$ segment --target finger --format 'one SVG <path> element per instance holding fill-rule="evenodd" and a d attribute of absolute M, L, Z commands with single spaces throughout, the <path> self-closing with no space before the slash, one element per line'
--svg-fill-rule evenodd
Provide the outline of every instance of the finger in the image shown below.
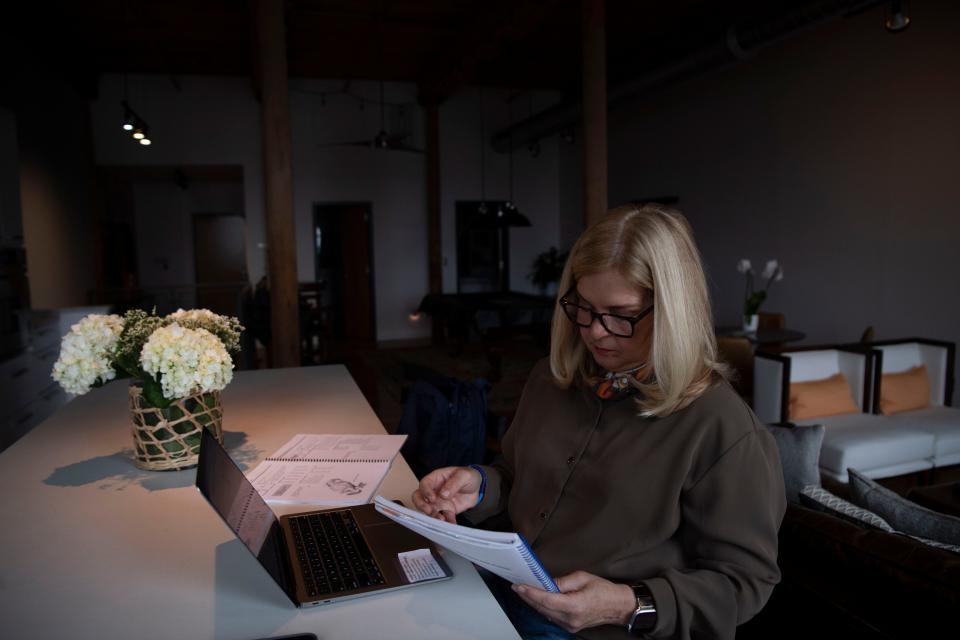
<path fill-rule="evenodd" d="M 451 500 L 438 499 L 433 506 L 435 512 L 435 516 L 448 522 L 456 523 L 456 514 L 462 510 L 455 501 Z"/>
<path fill-rule="evenodd" d="M 433 509 L 432 505 L 425 500 L 421 490 L 417 488 L 412 495 L 412 499 L 415 507 L 422 512 L 428 515 L 432 514 Z"/>
<path fill-rule="evenodd" d="M 468 468 L 456 468 L 439 489 L 439 494 L 441 498 L 448 499 L 464 490 L 474 479 L 473 473 L 476 473 Z"/>
<path fill-rule="evenodd" d="M 551 593 L 539 588 L 528 585 L 513 585 L 513 590 L 529 604 L 533 605 L 539 609 L 549 610 L 555 613 L 566 610 L 565 603 L 567 597 L 563 594 Z"/>
<path fill-rule="evenodd" d="M 576 571 L 576 572 L 556 578 L 555 581 L 561 592 L 566 593 L 577 591 L 582 589 L 596 578 L 592 574 L 582 571 Z"/>
<path fill-rule="evenodd" d="M 518 592 L 518 596 L 532 608 L 538 612 L 550 622 L 572 632 L 574 630 L 570 622 L 570 615 L 568 611 L 544 604 L 544 602 L 535 595 L 530 597 L 533 590 L 527 590 L 525 594 Z"/>
<path fill-rule="evenodd" d="M 451 524 L 457 524 L 456 520 L 456 516 L 455 512 L 448 509 L 444 509 L 437 512 L 436 517 L 442 520 Z"/>
<path fill-rule="evenodd" d="M 419 489 L 425 502 L 429 503 L 434 501 L 437 488 L 443 484 L 448 475 L 447 468 L 442 468 L 433 471 L 422 478 L 419 484 Z"/>

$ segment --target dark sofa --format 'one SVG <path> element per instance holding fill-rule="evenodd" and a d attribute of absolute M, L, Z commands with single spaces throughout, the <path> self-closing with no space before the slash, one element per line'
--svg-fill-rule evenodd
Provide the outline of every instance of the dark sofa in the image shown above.
<path fill-rule="evenodd" d="M 831 638 L 923 638 L 956 635 L 957 613 L 960 608 L 960 554 L 931 547 L 906 536 L 861 527 L 834 516 L 791 503 L 788 507 L 780 532 L 779 562 L 783 580 L 775 589 L 766 607 L 755 618 L 738 628 L 737 639 L 799 637 L 816 639 Z"/>

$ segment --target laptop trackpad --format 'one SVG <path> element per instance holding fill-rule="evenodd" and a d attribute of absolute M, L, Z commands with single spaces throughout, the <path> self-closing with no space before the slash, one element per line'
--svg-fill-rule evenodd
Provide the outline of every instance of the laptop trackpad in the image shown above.
<path fill-rule="evenodd" d="M 369 524 L 363 527 L 363 533 L 372 549 L 388 583 L 401 584 L 409 583 L 399 561 L 398 554 L 419 549 L 430 549 L 434 558 L 440 566 L 446 577 L 451 577 L 452 573 L 438 552 L 434 544 L 425 538 L 389 520 L 383 523 Z"/>

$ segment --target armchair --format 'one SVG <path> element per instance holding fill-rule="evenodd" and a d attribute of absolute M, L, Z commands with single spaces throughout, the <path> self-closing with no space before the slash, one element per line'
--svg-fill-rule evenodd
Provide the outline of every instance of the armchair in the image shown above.
<path fill-rule="evenodd" d="M 934 468 L 960 464 L 960 410 L 951 406 L 954 386 L 955 344 L 919 338 L 911 338 L 871 343 L 875 371 L 872 410 L 876 415 L 882 413 L 881 401 L 884 397 L 884 381 L 887 374 L 905 373 L 916 367 L 924 366 L 929 384 L 929 396 L 925 407 L 884 415 L 884 419 L 893 424 L 930 434 L 934 439 L 931 461 Z"/>
<path fill-rule="evenodd" d="M 841 483 L 848 482 L 847 468 L 856 468 L 871 478 L 883 478 L 931 469 L 935 438 L 933 434 L 870 412 L 873 400 L 873 364 L 870 350 L 851 347 L 832 347 L 772 354 L 758 351 L 755 361 L 754 392 L 754 410 L 762 422 L 794 422 L 800 424 L 822 424 L 826 428 L 819 461 L 821 475 Z M 790 384 L 828 379 L 838 373 L 844 374 L 860 412 L 795 419 L 789 414 Z"/>

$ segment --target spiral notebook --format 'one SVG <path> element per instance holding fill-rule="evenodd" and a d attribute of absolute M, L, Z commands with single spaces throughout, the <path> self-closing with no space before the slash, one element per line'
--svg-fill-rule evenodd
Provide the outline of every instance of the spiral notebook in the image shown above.
<path fill-rule="evenodd" d="M 560 592 L 559 588 L 521 534 L 512 532 L 494 532 L 451 524 L 422 514 L 377 496 L 374 502 L 377 511 L 397 523 L 513 583 L 535 586 L 550 592 Z"/>
<path fill-rule="evenodd" d="M 247 474 L 248 479 L 268 503 L 344 506 L 368 503 L 384 479 L 407 436 L 403 435 L 345 434 L 298 434 Z"/>

